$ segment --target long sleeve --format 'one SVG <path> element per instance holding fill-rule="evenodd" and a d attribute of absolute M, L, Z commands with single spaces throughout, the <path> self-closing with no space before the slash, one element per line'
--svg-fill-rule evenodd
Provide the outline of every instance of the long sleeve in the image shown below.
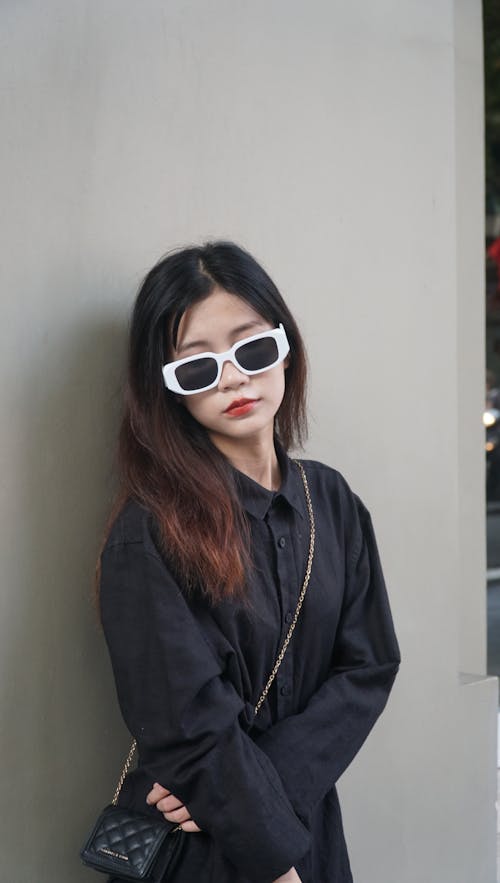
<path fill-rule="evenodd" d="M 101 604 L 102 621 L 112 663 L 121 711 L 130 731 L 137 740 L 141 761 L 153 781 L 161 783 L 186 804 L 197 825 L 215 840 L 222 853 L 249 882 L 268 883 L 291 868 L 310 847 L 310 834 L 295 813 L 272 762 L 243 729 L 239 719 L 245 704 L 223 673 L 223 667 L 204 636 L 183 595 L 161 557 L 140 542 L 109 544 L 102 555 Z"/>
<path fill-rule="evenodd" d="M 306 818 L 315 805 L 335 783 L 356 755 L 385 706 L 401 660 L 370 514 L 358 497 L 353 495 L 356 502 L 356 515 L 340 620 L 334 637 L 332 659 L 329 676 L 312 696 L 301 713 L 287 717 L 256 737 L 256 743 L 267 755 L 280 775 L 288 795 L 299 817 Z"/>

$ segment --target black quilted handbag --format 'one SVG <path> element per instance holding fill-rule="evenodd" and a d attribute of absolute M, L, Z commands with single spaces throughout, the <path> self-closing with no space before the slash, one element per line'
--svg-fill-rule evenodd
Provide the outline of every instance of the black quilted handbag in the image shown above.
<path fill-rule="evenodd" d="M 80 852 L 81 859 L 87 865 L 122 881 L 144 881 L 144 883 L 160 883 L 173 868 L 182 850 L 187 834 L 179 825 L 173 828 L 158 813 L 158 818 L 116 805 L 119 794 L 136 748 L 136 744 L 134 739 L 112 802 L 103 810 Z"/>

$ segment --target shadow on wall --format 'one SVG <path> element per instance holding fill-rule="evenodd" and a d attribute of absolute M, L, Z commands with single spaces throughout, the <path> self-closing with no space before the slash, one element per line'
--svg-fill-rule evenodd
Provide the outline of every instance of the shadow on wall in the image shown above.
<path fill-rule="evenodd" d="M 92 586 L 97 548 L 115 488 L 114 457 L 124 375 L 126 320 L 107 316 L 97 318 L 95 324 L 77 320 L 73 312 L 70 325 L 60 315 L 45 335 L 37 353 L 31 354 L 24 397 L 19 403 L 23 429 L 19 442 L 20 484 L 13 514 L 19 540 L 13 552 L 12 591 L 9 595 L 8 670 L 4 670 L 5 688 L 2 704 L 5 726 L 4 760 L 12 771 L 8 776 L 7 803 L 22 801 L 23 826 L 30 831 L 30 851 L 24 851 L 23 879 L 88 880 L 88 871 L 79 865 L 78 850 L 97 812 L 111 798 L 130 739 L 120 717 L 105 643 L 92 602 Z M 5 834 L 14 854 L 10 860 L 19 869 L 19 817 L 9 812 Z"/>

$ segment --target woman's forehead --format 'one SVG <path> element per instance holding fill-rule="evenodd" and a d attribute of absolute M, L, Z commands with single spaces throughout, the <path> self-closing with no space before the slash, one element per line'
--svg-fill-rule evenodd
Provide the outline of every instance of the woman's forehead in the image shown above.
<path fill-rule="evenodd" d="M 270 323 L 242 298 L 218 288 L 207 297 L 189 307 L 183 314 L 178 325 L 176 345 L 177 350 L 189 344 L 208 342 L 213 338 L 219 339 L 236 332 L 248 330 L 248 334 L 256 333 L 261 329 L 272 327 Z"/>

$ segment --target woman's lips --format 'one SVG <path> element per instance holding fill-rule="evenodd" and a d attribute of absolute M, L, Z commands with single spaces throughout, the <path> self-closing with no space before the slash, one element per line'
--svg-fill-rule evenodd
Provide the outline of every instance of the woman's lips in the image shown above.
<path fill-rule="evenodd" d="M 228 407 L 224 413 L 230 416 L 240 416 L 245 414 L 251 411 L 254 407 L 257 404 L 258 400 L 241 399 L 240 400 L 236 400 Z"/>

